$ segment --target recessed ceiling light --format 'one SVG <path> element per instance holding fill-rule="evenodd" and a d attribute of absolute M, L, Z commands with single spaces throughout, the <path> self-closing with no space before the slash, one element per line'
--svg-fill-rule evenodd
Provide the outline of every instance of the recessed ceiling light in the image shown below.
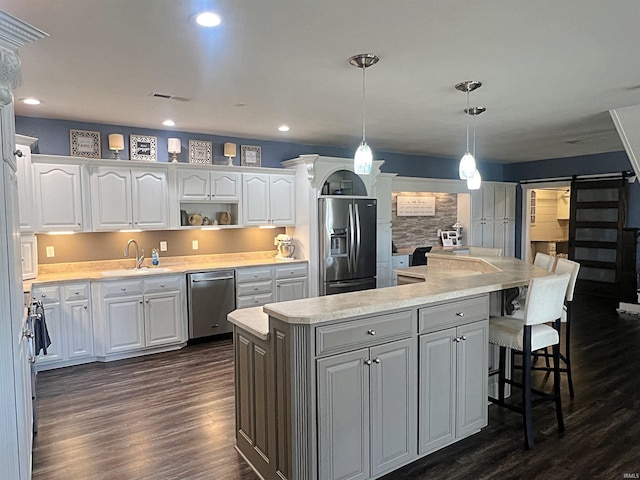
<path fill-rule="evenodd" d="M 286 125 L 282 125 L 278 127 L 278 130 L 281 132 L 288 132 L 290 129 L 290 127 Z"/>
<path fill-rule="evenodd" d="M 213 27 L 218 26 L 221 22 L 221 17 L 217 14 L 213 12 L 202 12 L 196 16 L 196 22 L 200 25 L 204 27 Z"/>
<path fill-rule="evenodd" d="M 19 100 L 21 101 L 21 102 L 28 105 L 40 105 L 42 102 L 39 100 L 35 98 L 24 98 Z"/>
<path fill-rule="evenodd" d="M 166 120 L 161 123 L 165 126 L 171 127 L 175 126 L 175 122 L 173 120 L 169 119 Z"/>

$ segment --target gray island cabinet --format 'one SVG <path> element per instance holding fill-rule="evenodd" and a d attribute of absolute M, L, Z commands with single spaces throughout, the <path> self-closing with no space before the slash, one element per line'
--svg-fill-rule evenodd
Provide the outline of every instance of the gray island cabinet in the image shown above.
<path fill-rule="evenodd" d="M 232 312 L 228 318 L 235 324 L 234 335 L 236 370 L 236 445 L 238 450 L 264 479 L 317 480 L 377 478 L 432 452 L 478 431 L 487 424 L 487 375 L 489 296 L 487 292 L 464 296 L 436 295 L 404 302 L 413 294 L 412 285 L 275 304 Z M 365 301 L 373 295 L 392 295 L 396 291 L 396 302 Z M 394 304 L 408 304 L 403 308 L 393 308 Z M 297 315 L 314 310 L 314 315 Z"/>

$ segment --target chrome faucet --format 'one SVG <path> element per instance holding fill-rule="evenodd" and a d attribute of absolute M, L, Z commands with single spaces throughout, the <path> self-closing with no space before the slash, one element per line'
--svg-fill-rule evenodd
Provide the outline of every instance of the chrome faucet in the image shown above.
<path fill-rule="evenodd" d="M 127 243 L 124 251 L 124 255 L 125 257 L 129 257 L 129 248 L 132 243 L 134 244 L 135 248 L 135 255 L 136 261 L 135 268 L 137 269 L 141 268 L 142 263 L 145 257 L 144 256 L 144 250 L 141 250 L 142 253 L 139 257 L 139 247 L 137 241 L 133 239 L 130 239 Z"/>

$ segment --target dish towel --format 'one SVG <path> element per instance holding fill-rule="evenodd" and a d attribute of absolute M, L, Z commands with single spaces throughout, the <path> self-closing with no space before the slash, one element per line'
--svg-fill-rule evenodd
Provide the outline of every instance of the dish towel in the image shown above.
<path fill-rule="evenodd" d="M 39 355 L 42 350 L 43 355 L 47 355 L 47 348 L 51 345 L 51 341 L 48 332 L 45 317 L 45 311 L 43 306 L 40 304 L 36 306 L 35 312 L 36 314 L 33 325 L 35 338 L 35 354 Z"/>

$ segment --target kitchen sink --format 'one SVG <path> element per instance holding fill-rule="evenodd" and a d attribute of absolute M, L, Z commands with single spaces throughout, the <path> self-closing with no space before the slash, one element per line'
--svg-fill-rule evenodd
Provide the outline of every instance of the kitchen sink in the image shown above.
<path fill-rule="evenodd" d="M 168 267 L 157 267 L 151 268 L 147 267 L 143 267 L 138 269 L 134 268 L 125 269 L 121 269 L 107 270 L 100 272 L 101 275 L 106 277 L 123 276 L 131 276 L 153 274 L 164 273 L 168 273 L 174 271 Z"/>

